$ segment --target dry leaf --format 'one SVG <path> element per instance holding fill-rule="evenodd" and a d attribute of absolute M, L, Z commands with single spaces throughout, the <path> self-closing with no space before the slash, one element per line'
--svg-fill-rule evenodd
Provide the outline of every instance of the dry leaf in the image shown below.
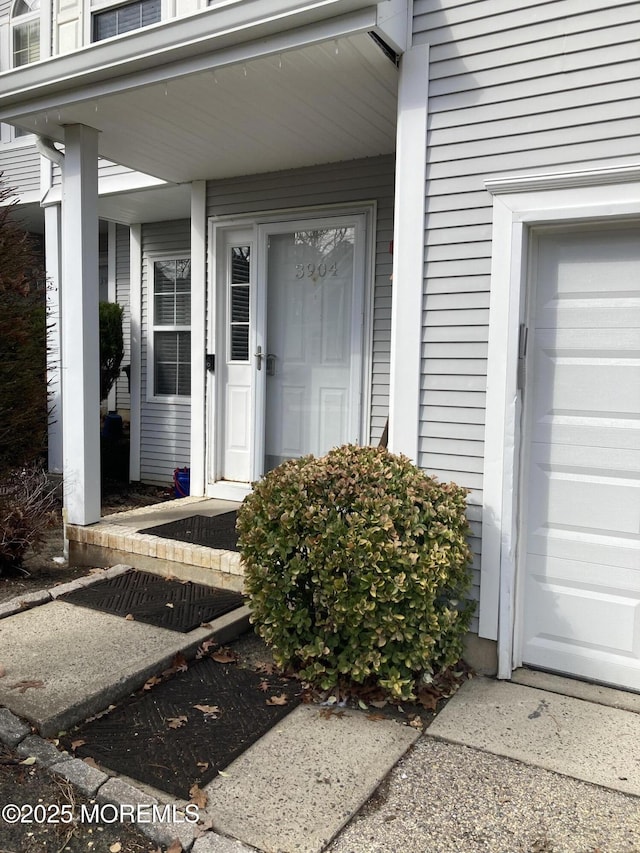
<path fill-rule="evenodd" d="M 197 762 L 197 767 L 198 767 L 200 771 L 204 773 L 209 767 L 209 762 Z"/>
<path fill-rule="evenodd" d="M 200 627 L 206 629 L 212 629 L 213 625 L 212 627 L 211 623 L 204 623 L 204 622 L 200 624 Z"/>
<path fill-rule="evenodd" d="M 71 742 L 71 749 L 74 753 L 75 752 L 77 748 L 85 744 L 86 740 L 82 739 L 78 739 Z"/>
<path fill-rule="evenodd" d="M 423 727 L 423 723 L 421 718 L 417 715 L 409 722 L 409 726 L 421 730 Z"/>
<path fill-rule="evenodd" d="M 36 763 L 36 757 L 34 756 L 30 756 L 19 762 L 19 764 L 23 765 L 30 766 Z"/>
<path fill-rule="evenodd" d="M 125 616 L 125 620 L 128 621 L 135 621 L 135 617 L 132 614 L 128 614 Z"/>
<path fill-rule="evenodd" d="M 32 688 L 44 688 L 44 682 L 37 680 L 24 680 L 10 686 L 10 689 L 17 689 L 21 693 L 25 693 L 27 689 Z"/>
<path fill-rule="evenodd" d="M 97 763 L 94 759 L 90 757 L 88 757 L 81 759 L 88 765 L 96 769 L 100 769 L 98 764 Z"/>
<path fill-rule="evenodd" d="M 197 783 L 189 789 L 190 801 L 191 802 L 198 806 L 199 809 L 203 809 L 206 807 L 208 800 L 206 793 L 199 787 Z"/>
<path fill-rule="evenodd" d="M 266 700 L 266 704 L 272 706 L 285 706 L 288 702 L 288 697 L 284 693 L 277 696 L 272 697 Z"/>
<path fill-rule="evenodd" d="M 175 839 L 165 853 L 183 853 L 183 849 L 178 839 Z"/>
<path fill-rule="evenodd" d="M 184 714 L 174 718 L 169 718 L 167 721 L 169 728 L 173 729 L 177 729 L 183 726 L 187 722 L 188 718 Z"/>
<path fill-rule="evenodd" d="M 231 663 L 236 661 L 237 657 L 234 652 L 227 648 L 220 648 L 210 656 L 214 661 L 222 663 Z"/>
<path fill-rule="evenodd" d="M 264 692 L 266 692 L 270 689 L 270 685 L 268 681 L 264 680 L 262 681 L 261 681 L 259 685 L 259 689 Z"/>
<path fill-rule="evenodd" d="M 367 715 L 367 719 L 371 720 L 372 721 L 382 721 L 388 719 L 384 715 L 372 713 L 371 713 Z"/>
<path fill-rule="evenodd" d="M 161 683 L 162 679 L 156 676 L 153 676 L 147 680 L 143 686 L 143 690 L 147 691 L 151 689 L 155 685 Z"/>
<path fill-rule="evenodd" d="M 193 706 L 193 707 L 201 711 L 205 714 L 205 717 L 213 716 L 215 717 L 220 712 L 220 708 L 216 705 L 211 705 L 197 704 Z"/>
<path fill-rule="evenodd" d="M 110 846 L 109 849 L 110 853 L 118 853 L 122 850 L 122 846 L 120 842 L 116 842 Z"/>
<path fill-rule="evenodd" d="M 229 777 L 231 774 L 227 772 L 220 770 L 218 770 L 218 775 L 222 776 L 223 777 Z"/>
<path fill-rule="evenodd" d="M 172 602 L 168 602 L 164 605 L 167 607 L 172 609 L 174 608 L 174 604 Z"/>
<path fill-rule="evenodd" d="M 7 673 L 6 669 L 4 666 L 0 665 L 0 678 L 5 676 Z"/>

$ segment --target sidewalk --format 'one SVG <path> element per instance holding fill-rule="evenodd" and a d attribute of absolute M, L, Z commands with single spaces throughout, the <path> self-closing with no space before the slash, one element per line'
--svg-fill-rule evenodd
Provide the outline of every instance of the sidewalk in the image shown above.
<path fill-rule="evenodd" d="M 331 713 L 315 706 L 301 706 L 289 714 L 206 787 L 207 803 L 199 816 L 212 822 L 212 829 L 196 840 L 191 825 L 147 827 L 157 842 L 167 844 L 176 836 L 194 853 L 258 850 L 271 853 L 432 853 L 515 853 L 640 852 L 640 698 L 627 693 L 628 707 L 611 707 L 602 702 L 621 704 L 614 691 L 582 685 L 583 699 L 560 695 L 572 686 L 547 676 L 546 689 L 479 678 L 466 682 L 423 735 L 407 725 L 362 711 Z M 170 802 L 168 795 L 142 788 L 135 780 L 116 777 L 58 752 L 47 742 L 33 737 L 25 719 L 46 735 L 126 695 L 132 688 L 132 674 L 141 681 L 178 649 L 188 651 L 221 626 L 182 635 L 105 614 L 92 613 L 54 600 L 0 619 L 0 643 L 9 673 L 0 682 L 0 703 L 10 710 L 0 711 L 0 739 L 46 763 L 85 793 L 107 802 Z M 225 642 L 247 626 L 245 617 L 224 622 Z M 10 690 L 10 684 L 31 679 L 45 682 L 41 689 Z"/>

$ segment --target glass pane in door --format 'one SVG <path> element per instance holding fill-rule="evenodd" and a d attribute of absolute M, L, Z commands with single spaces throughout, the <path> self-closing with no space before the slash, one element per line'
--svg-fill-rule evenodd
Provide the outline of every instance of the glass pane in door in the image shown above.
<path fill-rule="evenodd" d="M 270 235 L 268 248 L 266 396 L 265 470 L 270 470 L 285 460 L 307 454 L 322 455 L 335 446 L 359 438 L 353 434 L 354 413 L 359 405 L 360 383 L 354 366 L 360 363 L 360 343 L 352 340 L 355 280 L 355 226 L 348 225 Z"/>

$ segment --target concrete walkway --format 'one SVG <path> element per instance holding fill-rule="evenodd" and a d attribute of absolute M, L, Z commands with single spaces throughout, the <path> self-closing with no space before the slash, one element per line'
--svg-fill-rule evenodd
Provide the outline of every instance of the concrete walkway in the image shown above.
<path fill-rule="evenodd" d="M 640 711 L 633 695 L 581 685 L 582 698 L 566 697 L 574 683 L 546 676 L 545 689 L 479 678 L 466 682 L 423 735 L 407 725 L 366 712 L 303 706 L 293 711 L 206 787 L 207 803 L 199 814 L 212 827 L 199 839 L 190 824 L 140 825 L 158 843 L 168 844 L 175 836 L 192 853 L 247 853 L 249 846 L 267 853 L 383 853 L 512 852 L 568 853 L 640 851 Z M 73 782 L 82 792 L 106 802 L 168 803 L 172 798 L 62 754 L 31 731 L 48 736 L 121 698 L 164 667 L 178 650 L 188 654 L 213 632 L 204 628 L 183 635 L 45 598 L 45 603 L 0 618 L 0 663 L 8 670 L 0 683 L 0 738 Z M 246 627 L 246 613 L 212 627 L 226 641 Z M 41 682 L 22 691 L 12 685 Z"/>

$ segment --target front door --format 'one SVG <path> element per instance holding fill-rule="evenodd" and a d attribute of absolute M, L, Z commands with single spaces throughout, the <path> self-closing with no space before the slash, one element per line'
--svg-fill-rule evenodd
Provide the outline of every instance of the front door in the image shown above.
<path fill-rule="evenodd" d="M 214 285 L 210 302 L 213 313 L 209 349 L 215 357 L 215 374 L 209 378 L 209 496 L 241 498 L 252 482 L 285 460 L 311 453 L 318 456 L 345 442 L 361 442 L 365 259 L 367 215 L 359 215 L 215 228 L 212 241 L 216 248 Z"/>
<path fill-rule="evenodd" d="M 536 268 L 529 334 L 529 357 L 525 387 L 526 428 L 520 556 L 524 564 L 522 597 L 522 662 L 640 691 L 640 226 L 546 232 L 538 238 L 534 258 Z"/>
<path fill-rule="evenodd" d="M 257 462 L 262 474 L 286 460 L 311 453 L 318 456 L 341 444 L 360 441 L 363 307 L 364 222 L 362 217 L 300 223 L 294 227 L 289 223 L 265 228 L 266 270 L 265 350 L 263 365 L 264 403 L 264 450 Z"/>

